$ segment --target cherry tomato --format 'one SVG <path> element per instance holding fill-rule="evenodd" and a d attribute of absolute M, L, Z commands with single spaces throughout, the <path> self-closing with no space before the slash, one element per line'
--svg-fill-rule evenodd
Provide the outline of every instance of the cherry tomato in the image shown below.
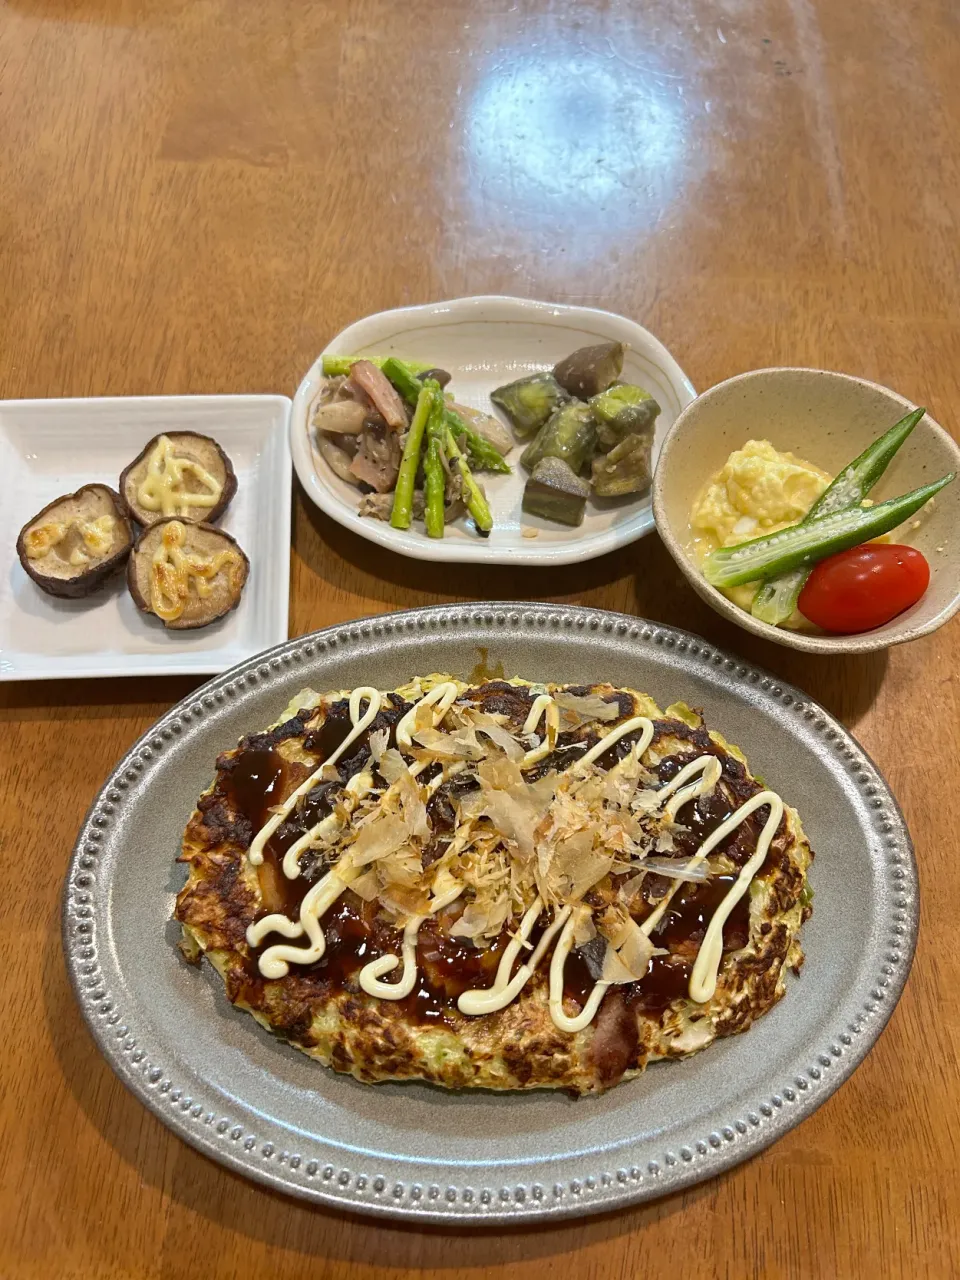
<path fill-rule="evenodd" d="M 917 602 L 923 595 L 929 583 L 930 569 L 925 557 L 914 548 L 903 545 L 867 543 L 825 558 L 814 567 L 799 596 L 798 607 L 803 616 L 826 631 L 844 634 L 859 633 L 879 627 Z"/>

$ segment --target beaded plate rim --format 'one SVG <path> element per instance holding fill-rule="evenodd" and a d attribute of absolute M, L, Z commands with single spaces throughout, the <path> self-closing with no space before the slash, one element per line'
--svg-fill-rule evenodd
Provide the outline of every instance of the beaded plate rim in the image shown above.
<path fill-rule="evenodd" d="M 177 1135 L 214 1160 L 276 1190 L 320 1204 L 385 1217 L 449 1224 L 524 1222 L 606 1211 L 662 1196 L 723 1172 L 764 1149 L 822 1104 L 859 1065 L 882 1032 L 901 995 L 913 960 L 919 923 L 918 878 L 912 843 L 900 808 L 875 764 L 847 730 L 821 706 L 788 683 L 686 631 L 626 615 L 569 605 L 494 603 L 479 605 L 445 605 L 387 614 L 342 624 L 293 639 L 253 657 L 208 682 L 167 712 L 124 756 L 92 804 L 79 833 L 63 888 L 62 935 L 67 967 L 78 1003 L 97 1045 L 123 1083 Z M 405 1162 L 384 1152 L 382 1169 L 340 1167 L 315 1134 L 301 1152 L 288 1150 L 266 1120 L 257 1133 L 248 1131 L 221 1108 L 218 1090 L 187 1094 L 161 1065 L 162 1053 L 139 1037 L 133 1014 L 116 1007 L 110 980 L 119 976 L 114 955 L 100 956 L 96 939 L 109 895 L 98 891 L 97 865 L 132 789 L 161 760 L 166 746 L 203 720 L 206 712 L 260 684 L 357 641 L 408 631 L 447 631 L 476 626 L 486 629 L 545 628 L 600 633 L 622 642 L 676 650 L 704 674 L 751 685 L 803 721 L 865 797 L 880 839 L 891 907 L 876 947 L 874 978 L 858 996 L 858 1013 L 806 1057 L 806 1064 L 726 1125 L 614 1169 L 591 1169 L 579 1177 L 499 1186 L 479 1176 L 467 1184 L 405 1177 Z"/>

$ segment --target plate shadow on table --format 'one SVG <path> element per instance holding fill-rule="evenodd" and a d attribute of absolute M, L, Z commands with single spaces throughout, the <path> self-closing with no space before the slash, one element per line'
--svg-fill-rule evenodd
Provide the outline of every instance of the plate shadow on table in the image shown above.
<path fill-rule="evenodd" d="M 450 601 L 531 600 L 610 608 L 692 632 L 803 690 L 851 729 L 868 713 L 881 687 L 888 661 L 888 651 L 825 657 L 793 650 L 753 636 L 717 614 L 691 590 L 656 533 L 608 555 L 568 566 L 454 565 L 415 560 L 383 549 L 337 524 L 301 495 L 295 506 L 295 547 L 307 568 L 332 586 L 377 602 L 387 612 L 414 604 L 438 604 Z M 336 557 L 325 553 L 324 543 L 335 549 Z M 491 649 L 490 664 L 495 666 L 496 654 Z M 309 618 L 303 630 L 314 629 Z"/>
<path fill-rule="evenodd" d="M 258 1185 L 217 1165 L 166 1130 L 118 1080 L 95 1046 L 74 999 L 62 954 L 59 903 L 48 925 L 42 972 L 43 997 L 49 1038 L 64 1081 L 84 1116 L 138 1178 L 191 1212 L 229 1230 L 274 1247 L 291 1248 L 321 1258 L 378 1265 L 388 1256 L 395 1267 L 424 1265 L 427 1249 L 431 1266 L 473 1267 L 519 1263 L 534 1257 L 547 1258 L 628 1234 L 686 1211 L 698 1201 L 715 1193 L 718 1179 L 634 1208 L 560 1222 L 547 1220 L 540 1224 L 451 1226 L 381 1221 L 349 1211 L 314 1207 Z M 175 1144 L 173 1172 L 166 1149 L 169 1143 Z"/>

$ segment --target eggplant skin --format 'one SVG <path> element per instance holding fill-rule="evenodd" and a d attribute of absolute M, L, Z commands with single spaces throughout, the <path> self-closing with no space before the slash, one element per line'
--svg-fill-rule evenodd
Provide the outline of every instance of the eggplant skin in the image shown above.
<path fill-rule="evenodd" d="M 146 522 L 135 505 L 128 501 L 126 495 L 126 482 L 131 472 L 142 463 L 163 435 L 173 439 L 188 436 L 214 447 L 219 456 L 225 472 L 222 494 L 216 506 L 207 511 L 203 523 L 212 524 L 220 519 L 237 492 L 238 482 L 232 462 L 218 442 L 211 437 L 195 432 L 173 431 L 159 432 L 145 445 L 143 449 L 121 473 L 119 479 L 120 500 L 122 508 L 133 521 L 145 528 L 151 527 L 164 517 Z M 201 523 L 186 517 L 176 517 L 187 523 Z"/>
<path fill-rule="evenodd" d="M 167 517 L 142 530 L 129 557 L 126 573 L 128 591 L 140 611 L 159 620 L 166 629 L 175 631 L 200 629 L 219 620 L 235 610 L 240 603 L 250 572 L 249 558 L 231 534 L 206 522 L 190 522 L 181 520 L 177 517 Z M 141 592 L 137 583 L 136 556 L 147 536 L 163 525 L 177 520 L 189 528 L 200 529 L 213 534 L 230 543 L 243 559 L 245 567 L 244 583 L 229 607 L 207 618 L 190 623 L 175 621 L 169 623 L 157 618 L 148 600 Z"/>
<path fill-rule="evenodd" d="M 134 543 L 134 529 L 119 494 L 109 486 L 101 483 L 90 483 L 72 493 L 59 496 L 30 518 L 21 529 L 16 542 L 17 555 L 26 574 L 47 594 L 57 598 L 72 599 L 83 599 L 97 591 L 109 577 L 127 561 Z M 107 491 L 114 503 L 116 517 L 127 530 L 126 544 L 114 555 L 71 578 L 55 579 L 41 573 L 36 563 L 30 560 L 26 553 L 25 538 L 27 531 L 52 509 L 69 500 L 80 500 L 85 493 L 96 490 Z"/>

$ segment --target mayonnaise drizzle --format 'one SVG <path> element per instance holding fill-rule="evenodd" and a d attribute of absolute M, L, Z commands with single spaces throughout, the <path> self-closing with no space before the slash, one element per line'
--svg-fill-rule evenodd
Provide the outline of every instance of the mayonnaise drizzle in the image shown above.
<path fill-rule="evenodd" d="M 336 749 L 276 810 L 266 824 L 257 832 L 248 850 L 248 857 L 251 864 L 256 866 L 262 864 L 265 845 L 293 810 L 300 798 L 309 793 L 320 781 L 325 768 L 338 760 L 346 749 L 367 729 L 379 712 L 383 699 L 379 691 L 373 687 L 363 686 L 353 691 L 350 697 L 349 707 L 353 728 Z M 363 699 L 368 702 L 367 708 L 361 717 L 359 708 Z"/>
<path fill-rule="evenodd" d="M 724 828 L 731 830 L 749 814 L 766 804 L 770 805 L 770 813 L 758 840 L 756 851 L 740 871 L 737 879 L 717 908 L 708 926 L 691 973 L 689 992 L 691 999 L 699 1003 L 708 1002 L 715 993 L 722 954 L 722 937 L 724 924 L 735 906 L 747 891 L 756 873 L 763 863 L 783 815 L 784 807 L 782 800 L 774 792 L 764 791 L 753 797 L 713 833 L 704 846 L 713 846 L 727 833 Z"/>
<path fill-rule="evenodd" d="M 394 970 L 400 962 L 395 955 L 385 955 L 372 961 L 362 968 L 358 976 L 359 985 L 367 994 L 384 999 L 400 1000 L 411 994 L 417 978 L 416 951 L 418 931 L 428 916 L 419 915 L 410 918 L 404 929 L 402 945 L 402 971 L 400 979 L 395 983 L 385 983 L 379 980 L 385 974 Z M 434 914 L 457 899 L 463 891 L 462 884 L 456 884 L 434 899 L 430 906 L 430 915 Z"/>
<path fill-rule="evenodd" d="M 285 947 L 281 944 L 268 948 L 260 958 L 259 968 L 264 977 L 284 977 L 289 970 L 289 963 L 312 963 L 323 956 L 326 941 L 318 921 L 358 873 L 342 858 L 335 872 L 331 872 L 309 891 L 301 904 L 299 923 L 280 913 L 269 914 L 247 927 L 247 944 L 257 946 L 272 931 L 294 940 L 306 933 L 311 942 L 308 948 Z M 318 783 L 326 766 L 334 763 L 374 720 L 382 704 L 382 694 L 372 687 L 361 687 L 351 692 L 349 708 L 353 729 L 323 764 L 290 795 L 253 839 L 248 854 L 251 865 L 262 865 L 265 845 L 299 800 Z M 372 772 L 365 769 L 347 781 L 341 803 L 344 814 L 330 814 L 299 838 L 284 855 L 282 869 L 290 880 L 300 875 L 300 858 L 307 849 L 336 835 L 361 798 L 374 789 Z M 413 917 L 405 928 L 402 949 L 404 971 L 399 984 L 379 984 L 379 977 L 397 966 L 397 957 L 381 957 L 360 971 L 379 989 L 369 992 L 385 998 L 403 999 L 403 987 L 416 981 L 416 934 L 424 917 Z M 416 703 L 397 725 L 397 741 L 410 747 L 418 709 L 422 704 L 434 707 L 433 724 L 439 724 L 458 692 L 454 683 L 445 681 Z M 461 771 L 467 762 L 456 762 L 427 784 L 428 794 L 432 794 L 443 781 Z M 462 886 L 433 903 L 433 912 L 460 896 Z M 421 760 L 407 767 L 411 776 L 417 777 L 428 765 Z M 361 716 L 360 708 L 365 699 L 369 705 Z M 344 876 L 338 874 L 343 866 Z"/>
<path fill-rule="evenodd" d="M 452 682 L 443 682 L 434 687 L 429 693 L 422 698 L 402 717 L 396 728 L 396 738 L 398 747 L 402 750 L 411 750 L 413 746 L 412 735 L 418 728 L 417 723 L 418 713 L 422 707 L 429 706 L 434 707 L 432 726 L 436 728 L 458 695 L 457 685 Z"/>
<path fill-rule="evenodd" d="M 566 772 L 574 772 L 592 763 L 623 737 L 627 734 L 636 730 L 641 730 L 641 736 L 633 749 L 637 757 L 642 756 L 652 740 L 654 732 L 653 722 L 649 718 L 640 716 L 629 719 L 609 732 L 571 766 Z"/>
<path fill-rule="evenodd" d="M 523 736 L 535 733 L 541 719 L 545 721 L 543 738 L 537 746 L 527 751 L 520 763 L 521 769 L 530 767 L 548 756 L 555 748 L 559 730 L 559 710 L 553 697 L 548 694 L 541 694 L 534 700 L 522 729 Z"/>
<path fill-rule="evenodd" d="M 679 810 L 688 802 L 712 791 L 719 781 L 722 771 L 722 766 L 718 758 L 711 754 L 698 758 L 683 768 L 657 793 L 661 802 L 668 796 L 672 796 L 665 808 L 666 817 L 674 821 Z M 698 781 L 688 786 L 683 785 L 689 778 L 696 777 L 697 773 L 701 775 Z"/>
<path fill-rule="evenodd" d="M 597 980 L 579 1014 L 571 1017 L 563 1011 L 563 972 L 580 923 L 591 911 L 583 904 L 563 906 L 545 930 L 527 961 L 511 972 L 544 908 L 539 895 L 523 916 L 516 933 L 503 952 L 492 986 L 463 992 L 457 1002 L 461 1014 L 477 1017 L 501 1010 L 513 1001 L 530 979 L 559 931 L 550 964 L 548 1001 L 551 1020 L 559 1030 L 574 1034 L 591 1024 L 611 983 Z M 768 789 L 751 798 L 717 827 L 689 860 L 689 868 L 701 863 L 742 821 L 767 804 L 771 808 L 754 853 L 712 915 L 692 970 L 688 990 L 691 999 L 702 1004 L 714 997 L 722 956 L 723 926 L 764 862 L 785 810 L 782 799 Z M 303 899 L 298 923 L 279 912 L 264 917 L 247 927 L 247 943 L 254 948 L 272 931 L 292 940 L 308 935 L 309 947 L 273 946 L 262 953 L 258 967 L 265 978 L 284 978 L 291 963 L 308 964 L 321 959 L 325 950 L 325 937 L 319 921 L 359 873 L 346 856 Z M 461 896 L 464 885 L 456 883 L 432 901 L 428 915 L 410 916 L 404 927 L 400 955 L 381 956 L 361 968 L 358 983 L 369 996 L 399 1001 L 412 993 L 417 977 L 417 937 L 425 920 Z M 354 728 L 325 762 L 280 807 L 251 843 L 249 857 L 254 866 L 262 862 L 264 845 L 297 803 L 319 780 L 325 766 L 334 763 L 376 717 L 383 700 L 378 690 L 363 686 L 351 694 L 350 713 Z M 723 768 L 714 754 L 694 758 L 658 791 L 658 805 L 670 820 L 689 802 L 715 789 Z M 617 726 L 563 772 L 572 774 L 594 762 L 628 733 L 641 731 L 630 753 L 639 760 L 650 745 L 655 729 L 649 717 L 638 716 Z M 433 706 L 432 726 L 437 727 L 458 694 L 454 682 L 443 682 L 418 701 L 397 725 L 396 738 L 401 749 L 411 750 L 420 706 Z M 546 721 L 543 741 L 524 756 L 520 768 L 538 762 L 555 748 L 559 724 L 558 706 L 549 694 L 537 696 L 522 729 L 525 735 L 534 732 L 542 719 Z M 329 815 L 296 842 L 284 856 L 283 871 L 290 878 L 298 877 L 301 852 L 341 830 L 344 817 Z M 347 813 L 374 787 L 371 771 L 363 770 L 346 783 Z M 680 885 L 676 882 L 639 927 L 649 937 L 659 923 Z M 467 766 L 457 761 L 428 783 L 428 793 Z M 380 979 L 401 966 L 401 978 L 388 984 Z M 422 761 L 409 765 L 409 774 L 415 778 L 427 765 Z"/>
<path fill-rule="evenodd" d="M 148 460 L 147 469 L 137 491 L 137 501 L 145 510 L 153 512 L 160 511 L 164 517 L 188 514 L 190 508 L 212 509 L 220 500 L 224 486 L 199 463 L 186 457 L 176 455 L 173 442 L 164 434 L 158 440 Z M 184 483 L 187 474 L 191 474 L 197 482 L 204 486 L 205 492 L 197 493 L 186 491 Z"/>
<path fill-rule="evenodd" d="M 598 1010 L 609 983 L 602 981 L 596 983 L 579 1014 L 571 1018 L 563 1010 L 563 973 L 567 957 L 573 946 L 577 926 L 590 909 L 581 905 L 570 915 L 558 940 L 551 961 L 549 979 L 549 1010 L 552 1021 L 559 1030 L 574 1033 L 588 1026 Z"/>
<path fill-rule="evenodd" d="M 542 900 L 538 897 L 524 915 L 517 933 L 507 946 L 500 961 L 494 983 L 487 989 L 473 989 L 463 993 L 458 1000 L 458 1007 L 464 1015 L 479 1016 L 500 1010 L 513 1001 L 536 970 L 551 942 L 570 914 L 572 907 L 566 906 L 560 910 L 539 940 L 529 959 L 511 976 L 511 970 L 523 947 L 528 946 L 527 939 L 543 908 Z"/>
<path fill-rule="evenodd" d="M 341 860 L 335 871 L 331 871 L 311 888 L 301 903 L 299 924 L 280 913 L 271 914 L 249 925 L 246 934 L 248 944 L 254 948 L 272 931 L 289 938 L 300 938 L 305 932 L 310 944 L 307 948 L 277 944 L 264 951 L 259 960 L 259 971 L 267 979 L 278 979 L 287 976 L 290 963 L 309 964 L 321 959 L 325 951 L 325 937 L 318 920 L 343 893 L 358 873 L 357 868 Z"/>

